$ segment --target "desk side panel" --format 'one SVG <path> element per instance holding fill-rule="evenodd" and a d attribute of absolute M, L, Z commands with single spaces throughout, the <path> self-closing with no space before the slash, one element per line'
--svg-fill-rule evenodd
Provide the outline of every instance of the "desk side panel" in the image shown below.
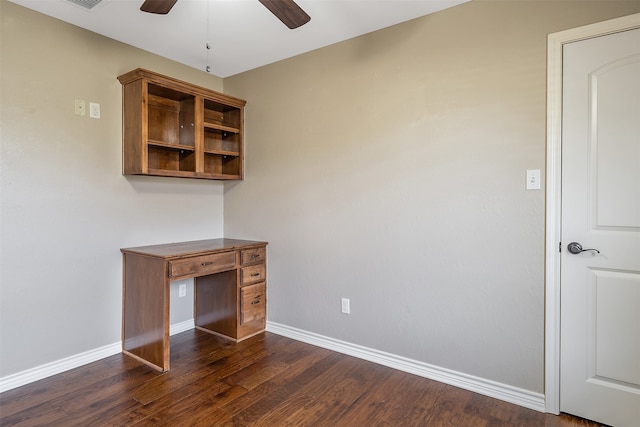
<path fill-rule="evenodd" d="M 126 253 L 123 258 L 123 350 L 128 353 L 137 357 L 163 371 L 169 370 L 170 351 L 169 340 L 169 289 L 166 260 Z"/>

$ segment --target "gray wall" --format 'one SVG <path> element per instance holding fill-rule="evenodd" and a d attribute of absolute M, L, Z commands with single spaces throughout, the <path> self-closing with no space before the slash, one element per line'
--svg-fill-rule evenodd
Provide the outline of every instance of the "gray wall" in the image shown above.
<path fill-rule="evenodd" d="M 640 1 L 476 1 L 226 79 L 225 89 L 249 100 L 246 112 L 246 181 L 225 186 L 225 235 L 269 240 L 268 320 L 285 325 L 536 392 L 544 392 L 544 191 L 525 191 L 526 169 L 545 169 L 546 34 L 640 11 Z M 351 316 L 340 313 L 340 297 L 351 298 Z"/>
<path fill-rule="evenodd" d="M 222 79 L 175 63 L 42 15 L 8 2 L 0 0 L 1 27 L 0 112 L 1 117 L 0 200 L 1 237 L 0 284 L 0 377 L 119 342 L 121 337 L 121 290 L 122 276 L 120 248 L 166 242 L 218 237 L 223 235 L 223 184 L 211 181 L 145 177 L 125 177 L 121 175 L 121 86 L 115 77 L 137 67 L 143 67 L 218 90 L 222 90 Z M 74 98 L 101 103 L 101 120 L 74 115 Z M 192 298 L 173 300 L 172 323 L 192 319 Z"/>
<path fill-rule="evenodd" d="M 0 377 L 118 342 L 121 328 L 121 247 L 225 236 L 269 240 L 269 320 L 538 392 L 543 391 L 543 228 L 544 192 L 523 190 L 526 168 L 544 168 L 546 33 L 640 11 L 640 1 L 475 1 L 443 12 L 223 80 L 0 0 L 0 112 L 1 118 L 0 203 Z M 140 66 L 247 99 L 246 180 L 239 183 L 121 176 L 121 87 L 115 76 Z M 74 98 L 101 103 L 101 120 L 73 115 Z M 172 323 L 190 320 L 190 298 L 173 301 Z M 340 297 L 352 298 L 352 315 L 340 315 Z"/>

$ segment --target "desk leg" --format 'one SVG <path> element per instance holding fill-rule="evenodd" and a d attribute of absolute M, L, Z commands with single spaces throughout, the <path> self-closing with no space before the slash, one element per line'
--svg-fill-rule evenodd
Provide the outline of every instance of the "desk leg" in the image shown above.
<path fill-rule="evenodd" d="M 155 368 L 162 371 L 168 371 L 170 360 L 169 327 L 169 285 L 166 273 L 166 264 L 164 260 L 131 254 L 123 254 L 123 352 L 130 355 Z"/>

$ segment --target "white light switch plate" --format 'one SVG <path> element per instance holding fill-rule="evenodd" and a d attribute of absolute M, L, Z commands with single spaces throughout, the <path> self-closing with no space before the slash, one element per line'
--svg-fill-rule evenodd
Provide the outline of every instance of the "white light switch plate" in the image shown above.
<path fill-rule="evenodd" d="M 101 104 L 97 103 L 90 102 L 89 106 L 90 106 L 89 114 L 91 118 L 99 119 L 100 117 L 100 105 Z"/>
<path fill-rule="evenodd" d="M 76 98 L 74 102 L 75 112 L 76 115 L 85 116 L 86 112 L 85 114 L 86 105 L 84 100 Z"/>
<path fill-rule="evenodd" d="M 527 170 L 526 179 L 526 190 L 537 190 L 541 189 L 541 171 L 538 169 L 534 170 Z"/>

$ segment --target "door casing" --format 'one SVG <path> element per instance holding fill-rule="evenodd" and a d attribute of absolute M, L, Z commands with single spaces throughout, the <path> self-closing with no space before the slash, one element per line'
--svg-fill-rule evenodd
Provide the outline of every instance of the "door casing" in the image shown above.
<path fill-rule="evenodd" d="M 545 277 L 545 410 L 550 413 L 559 414 L 560 410 L 560 269 L 561 210 L 562 118 L 562 77 L 563 48 L 565 44 L 636 28 L 640 28 L 640 13 L 631 15 L 551 34 L 548 36 L 547 85 L 547 131 L 546 160 Z"/>

